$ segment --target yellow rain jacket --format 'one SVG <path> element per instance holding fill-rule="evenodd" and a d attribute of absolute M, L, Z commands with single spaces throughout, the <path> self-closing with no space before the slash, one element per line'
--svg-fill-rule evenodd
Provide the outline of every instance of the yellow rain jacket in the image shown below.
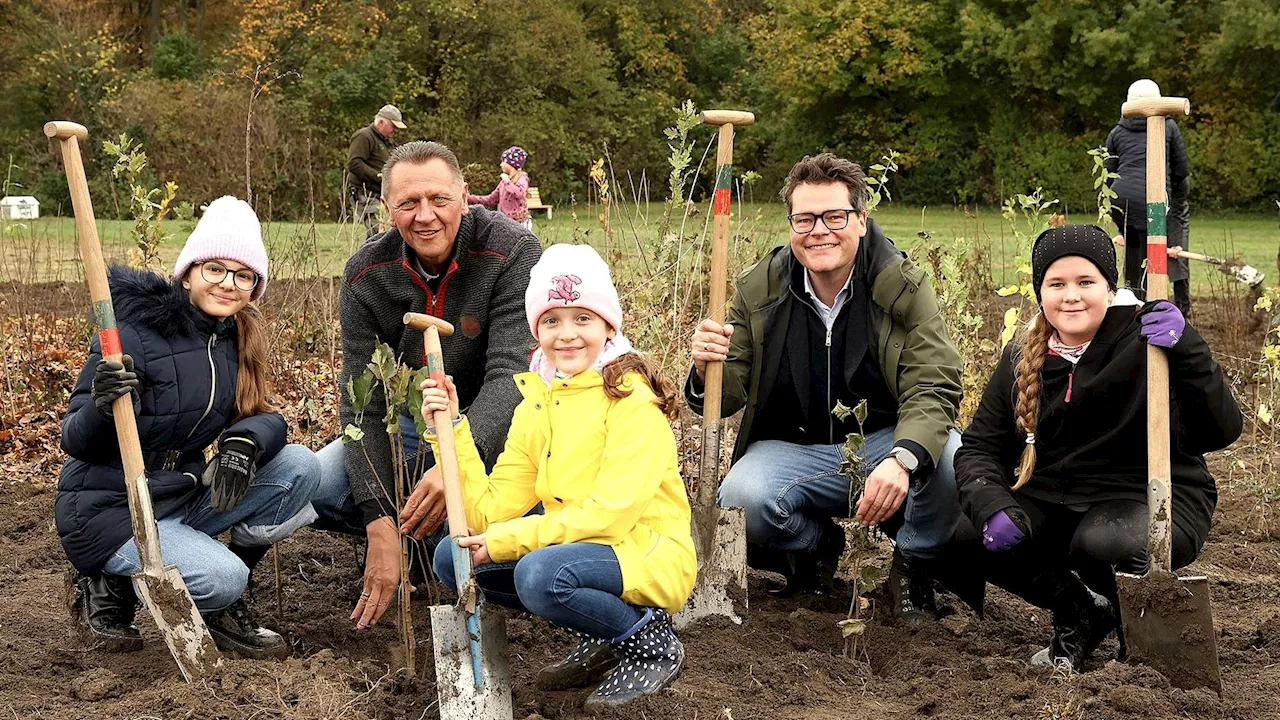
<path fill-rule="evenodd" d="M 542 547 L 579 542 L 610 545 L 617 555 L 623 579 L 622 599 L 632 605 L 662 607 L 675 614 L 686 602 L 694 587 L 697 565 L 691 533 L 690 505 L 679 471 L 675 438 L 648 384 L 639 373 L 628 373 L 622 385 L 632 394 L 616 400 L 605 395 L 602 376 L 593 369 L 567 380 L 555 380 L 550 388 L 536 373 L 520 373 L 513 378 L 524 398 L 515 411 L 506 444 L 491 474 L 487 475 L 465 418 L 455 429 L 468 524 L 475 533 L 485 533 L 490 556 L 496 562 L 513 562 Z M 541 501 L 545 514 L 525 515 Z M 429 436 L 437 458 L 440 450 L 434 436 Z"/>

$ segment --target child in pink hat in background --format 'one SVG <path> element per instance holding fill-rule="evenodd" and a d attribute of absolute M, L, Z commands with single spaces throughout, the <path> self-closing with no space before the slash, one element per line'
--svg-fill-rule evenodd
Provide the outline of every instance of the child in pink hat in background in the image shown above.
<path fill-rule="evenodd" d="M 690 507 L 678 466 L 676 442 L 668 420 L 676 411 L 676 387 L 635 351 L 622 333 L 623 313 L 607 265 L 590 246 L 558 244 L 547 249 L 532 270 L 526 297 L 526 314 L 537 343 L 529 372 L 514 376 L 524 399 L 515 412 L 505 448 L 487 476 L 451 381 L 439 388 L 433 380 L 424 381 L 424 415 L 447 409 L 453 416 L 470 536 L 457 543 L 470 551 L 478 584 L 489 601 L 535 614 L 578 634 L 580 645 L 564 660 L 541 670 L 536 681 L 542 689 L 568 689 L 604 681 L 585 701 L 588 711 L 617 706 L 659 691 L 677 676 L 685 654 L 670 618 L 685 604 L 693 588 L 697 567 L 690 527 Z M 433 559 L 436 573 L 447 586 L 456 587 L 452 541 L 440 544 Z"/>
<path fill-rule="evenodd" d="M 502 153 L 500 163 L 503 175 L 499 185 L 488 195 L 468 195 L 467 203 L 482 205 L 488 208 L 497 210 L 532 231 L 532 220 L 527 207 L 527 196 L 530 184 L 528 174 L 523 170 L 528 158 L 527 152 L 519 146 L 512 146 Z"/>

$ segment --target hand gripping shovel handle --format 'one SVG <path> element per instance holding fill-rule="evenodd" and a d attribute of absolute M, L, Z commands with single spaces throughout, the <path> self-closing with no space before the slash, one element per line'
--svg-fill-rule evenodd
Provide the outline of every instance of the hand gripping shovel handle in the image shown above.
<path fill-rule="evenodd" d="M 185 679 L 189 681 L 202 676 L 218 659 L 217 651 L 177 568 L 164 566 L 131 397 L 124 395 L 113 402 L 113 416 L 118 438 L 134 536 L 143 570 L 134 578 L 141 583 L 148 608 L 155 619 Z M 87 137 L 87 130 L 77 123 L 54 121 L 44 125 L 45 136 L 59 141 L 75 216 L 79 245 L 92 304 L 92 314 L 98 330 L 103 359 L 120 362 L 123 352 L 113 309 L 108 280 L 78 141 Z"/>
<path fill-rule="evenodd" d="M 462 491 L 452 419 L 447 411 L 435 411 L 431 420 L 436 429 L 440 455 L 437 460 L 441 468 L 444 485 L 449 537 L 455 540 L 469 536 L 465 507 L 465 499 Z M 477 689 L 483 685 L 479 620 L 480 604 L 469 551 L 454 542 L 452 555 L 455 578 L 467 580 L 459 586 L 460 605 L 466 610 L 474 682 Z M 441 334 L 448 336 L 455 331 L 451 324 L 435 317 L 419 313 L 406 313 L 403 319 L 404 324 L 424 332 L 424 346 L 428 373 L 440 388 L 444 388 L 445 372 L 440 341 Z"/>

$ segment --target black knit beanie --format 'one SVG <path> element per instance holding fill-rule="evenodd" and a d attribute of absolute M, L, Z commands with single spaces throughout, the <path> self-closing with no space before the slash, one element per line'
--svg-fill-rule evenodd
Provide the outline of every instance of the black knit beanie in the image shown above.
<path fill-rule="evenodd" d="M 1095 225 L 1065 225 L 1045 230 L 1036 238 L 1032 251 L 1032 279 L 1037 301 L 1041 301 L 1041 286 L 1048 269 L 1058 259 L 1068 256 L 1081 256 L 1093 263 L 1107 282 L 1110 289 L 1114 291 L 1118 283 L 1118 274 L 1116 250 L 1111 238 L 1105 231 Z"/>

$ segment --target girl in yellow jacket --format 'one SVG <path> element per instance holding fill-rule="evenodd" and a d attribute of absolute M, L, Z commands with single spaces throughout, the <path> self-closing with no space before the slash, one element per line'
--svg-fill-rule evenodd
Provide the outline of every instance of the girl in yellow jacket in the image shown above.
<path fill-rule="evenodd" d="M 685 654 L 670 620 L 691 595 L 696 573 L 688 499 L 678 468 L 676 443 L 668 421 L 676 410 L 676 387 L 633 349 L 621 332 L 623 313 L 606 264 L 590 246 L 556 245 L 548 248 L 532 270 L 526 297 L 526 315 L 537 343 L 529 371 L 513 378 L 524 399 L 516 409 L 505 447 L 492 472 L 487 475 L 465 418 L 458 415 L 457 395 L 450 380 L 443 389 L 430 379 L 423 383 L 425 417 L 444 409 L 453 416 L 470 536 L 457 543 L 470 551 L 477 581 L 489 601 L 533 613 L 579 634 L 581 643 L 565 660 L 541 670 L 536 683 L 545 690 L 579 687 L 605 679 L 585 702 L 588 710 L 620 705 L 660 690 L 677 676 Z M 456 588 L 451 541 L 439 544 L 433 563 L 440 580 Z"/>

